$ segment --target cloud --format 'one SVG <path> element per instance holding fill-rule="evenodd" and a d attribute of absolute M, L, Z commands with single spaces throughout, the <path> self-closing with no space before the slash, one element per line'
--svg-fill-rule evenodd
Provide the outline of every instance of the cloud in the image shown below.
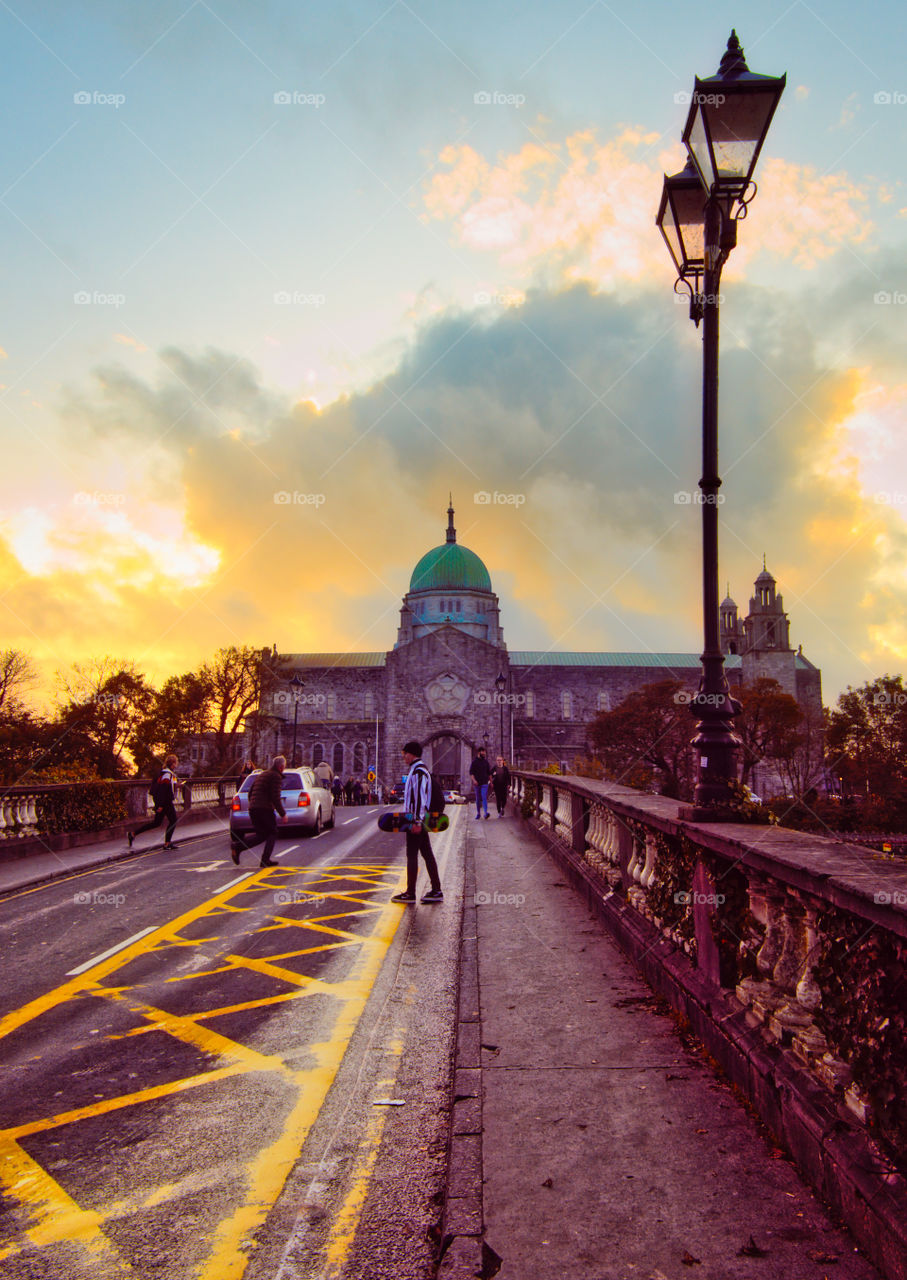
<path fill-rule="evenodd" d="M 41 649 L 46 661 L 116 651 L 128 653 L 157 678 L 195 665 L 223 643 L 277 644 L 282 651 L 384 649 L 394 644 L 400 601 L 418 556 L 443 540 L 448 491 L 453 489 L 459 538 L 485 559 L 502 600 L 505 637 L 512 648 L 699 650 L 700 516 L 695 501 L 700 449 L 700 342 L 683 309 L 642 288 L 623 290 L 620 298 L 577 285 L 556 291 L 530 289 L 522 307 L 447 313 L 426 326 L 390 376 L 319 411 L 268 388 L 250 363 L 224 352 L 165 349 L 148 379 L 108 366 L 63 406 L 68 432 L 121 459 L 121 503 L 74 503 L 41 512 L 29 561 L 19 523 L 9 521 L 1 567 L 7 641 Z M 740 284 L 722 334 L 722 577 L 744 607 L 765 551 L 791 615 L 793 638 L 824 671 L 831 690 L 898 666 L 904 658 L 907 546 L 902 513 L 860 492 L 860 465 L 846 426 L 866 409 L 867 382 L 861 369 L 827 363 L 812 336 L 810 307 Z"/>
<path fill-rule="evenodd" d="M 680 169 L 682 161 L 658 150 L 659 136 L 626 126 L 616 137 L 603 143 L 591 129 L 578 132 L 559 142 L 531 143 L 491 163 L 469 146 L 447 147 L 438 158 L 445 171 L 434 176 L 426 186 L 424 202 L 428 217 L 448 224 L 457 243 L 498 257 L 503 270 L 522 279 L 536 274 L 548 283 L 586 279 L 604 288 L 653 276 L 667 278 L 667 256 L 653 225 L 665 171 Z M 760 167 L 758 200 L 727 268 L 729 276 L 740 275 L 758 252 L 808 270 L 842 250 L 868 241 L 874 229 L 869 207 L 881 196 L 881 187 L 862 188 L 842 173 L 827 174 L 774 157 L 766 157 Z"/>

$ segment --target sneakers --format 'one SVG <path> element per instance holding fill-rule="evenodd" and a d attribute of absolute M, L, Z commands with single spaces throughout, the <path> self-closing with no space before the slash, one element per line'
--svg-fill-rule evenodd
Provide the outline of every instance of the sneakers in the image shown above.
<path fill-rule="evenodd" d="M 489 817 L 490 816 L 488 812 L 486 811 L 484 814 L 484 818 L 487 820 Z"/>
<path fill-rule="evenodd" d="M 400 904 L 414 904 L 416 900 L 415 894 L 410 894 L 406 892 L 402 892 L 392 897 L 391 901 Z"/>
<path fill-rule="evenodd" d="M 165 850 L 175 850 L 179 848 L 179 844 L 172 842 L 164 843 L 163 848 Z"/>
<path fill-rule="evenodd" d="M 267 867 L 272 867 L 278 865 L 278 864 L 275 860 L 262 858 L 260 862 L 260 867 L 264 868 Z"/>
<path fill-rule="evenodd" d="M 443 893 L 440 888 L 436 890 L 430 890 L 424 894 L 420 901 L 424 904 L 431 903 L 439 903 L 443 902 Z"/>
<path fill-rule="evenodd" d="M 481 816 L 480 812 L 475 815 L 475 820 L 480 820 Z"/>

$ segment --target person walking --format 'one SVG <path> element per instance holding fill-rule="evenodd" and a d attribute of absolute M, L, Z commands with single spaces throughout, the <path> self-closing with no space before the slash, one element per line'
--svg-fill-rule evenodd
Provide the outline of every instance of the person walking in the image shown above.
<path fill-rule="evenodd" d="M 363 789 L 360 780 L 357 778 L 353 780 L 352 789 L 352 801 L 353 805 L 358 806 L 363 803 Z"/>
<path fill-rule="evenodd" d="M 491 771 L 484 747 L 479 747 L 470 767 L 470 776 L 475 789 L 476 811 L 476 820 L 481 819 L 483 809 L 485 819 L 489 818 L 488 805 L 488 787 Z"/>
<path fill-rule="evenodd" d="M 239 776 L 241 782 L 256 770 L 256 767 L 251 757 L 247 757 L 242 763 Z"/>
<path fill-rule="evenodd" d="M 431 795 L 431 777 L 429 771 L 422 761 L 422 748 L 419 742 L 411 739 L 402 749 L 403 758 L 408 770 L 404 790 L 404 811 L 414 819 L 413 828 L 406 832 L 407 886 L 405 891 L 393 896 L 391 901 L 401 904 L 414 904 L 416 900 L 416 889 L 419 855 L 423 858 L 430 881 L 430 888 L 421 898 L 422 903 L 443 903 L 443 897 L 437 865 L 424 819 L 429 812 Z"/>
<path fill-rule="evenodd" d="M 260 843 L 265 842 L 259 866 L 266 867 L 277 865 L 271 858 L 277 834 L 278 815 L 282 823 L 288 820 L 281 796 L 282 775 L 286 767 L 286 757 L 280 755 L 273 758 L 270 769 L 265 770 L 256 776 L 249 790 L 249 814 L 255 834 L 254 840 L 236 833 L 231 843 L 231 855 L 233 863 L 239 866 L 240 854 Z"/>
<path fill-rule="evenodd" d="M 495 797 L 498 816 L 503 817 L 505 812 L 510 783 L 510 773 L 503 756 L 499 755 L 491 772 L 491 781 Z"/>
<path fill-rule="evenodd" d="M 322 760 L 314 767 L 314 773 L 317 785 L 330 791 L 332 787 L 334 772 L 326 760 Z"/>
<path fill-rule="evenodd" d="M 342 805 L 344 790 L 342 782 L 338 774 L 333 779 L 331 788 L 334 802 L 334 804 L 338 806 Z"/>
<path fill-rule="evenodd" d="M 154 807 L 154 817 L 134 831 L 127 832 L 128 848 L 132 849 L 136 836 L 157 827 L 166 822 L 165 834 L 163 848 L 168 851 L 178 848 L 172 838 L 178 818 L 175 807 L 175 799 L 180 783 L 175 771 L 178 765 L 178 757 L 174 754 L 169 754 L 165 759 L 164 764 L 151 784 L 149 793 Z"/>

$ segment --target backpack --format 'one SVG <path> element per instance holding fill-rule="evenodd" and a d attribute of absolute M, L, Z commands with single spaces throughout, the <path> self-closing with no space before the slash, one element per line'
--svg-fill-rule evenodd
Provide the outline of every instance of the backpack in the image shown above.
<path fill-rule="evenodd" d="M 430 794 L 428 808 L 427 812 L 437 815 L 443 814 L 445 807 L 445 800 L 443 787 L 435 774 L 427 769 L 424 764 L 420 766 L 428 774 L 430 781 Z"/>
<path fill-rule="evenodd" d="M 173 801 L 172 771 L 168 769 L 162 769 L 152 782 L 150 789 L 151 798 L 155 807 L 163 806 Z"/>

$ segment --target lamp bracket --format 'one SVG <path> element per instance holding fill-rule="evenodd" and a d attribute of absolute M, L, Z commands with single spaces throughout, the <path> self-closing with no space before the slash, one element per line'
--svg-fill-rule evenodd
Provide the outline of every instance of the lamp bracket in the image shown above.
<path fill-rule="evenodd" d="M 698 327 L 703 315 L 703 296 L 700 286 L 701 282 L 698 272 L 694 277 L 692 282 L 685 276 L 679 276 L 674 282 L 674 292 L 681 297 L 681 289 L 688 291 L 690 307 L 690 317 Z"/>

